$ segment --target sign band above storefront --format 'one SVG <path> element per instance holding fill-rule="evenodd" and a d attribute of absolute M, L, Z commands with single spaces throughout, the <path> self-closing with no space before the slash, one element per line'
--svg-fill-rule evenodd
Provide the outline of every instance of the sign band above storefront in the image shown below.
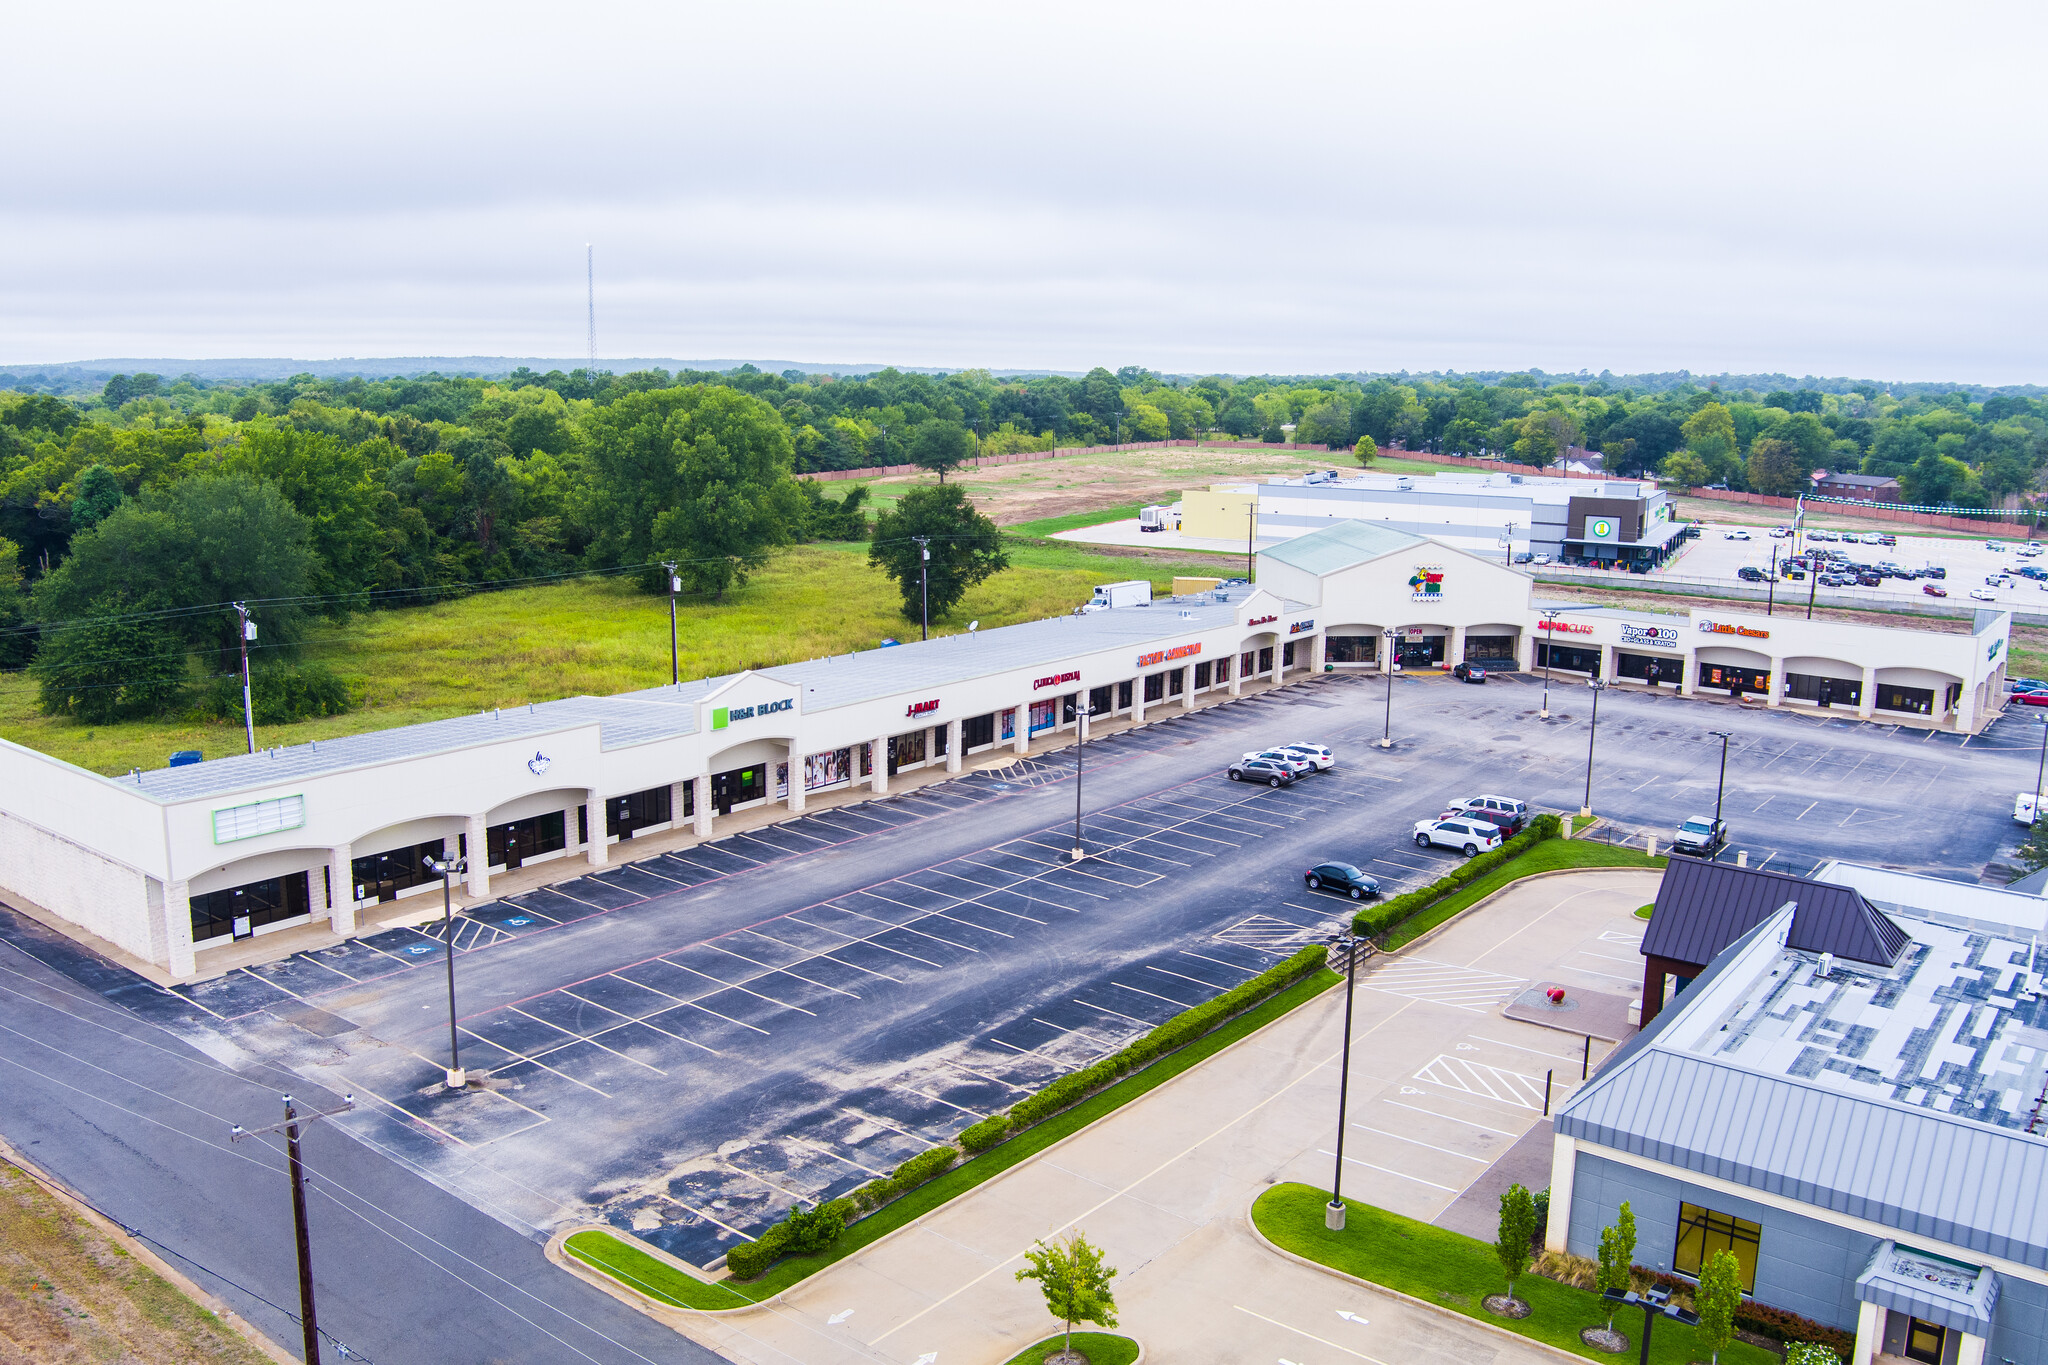
<path fill-rule="evenodd" d="M 726 707 L 714 708 L 712 712 L 712 730 L 724 729 L 733 722 L 763 717 L 780 712 L 794 711 L 794 698 L 784 698 L 743 707 Z"/>
<path fill-rule="evenodd" d="M 1138 657 L 1136 666 L 1140 668 L 1148 667 L 1163 662 L 1195 656 L 1201 652 L 1201 644 L 1196 643 L 1175 647 L 1142 655 Z"/>
<path fill-rule="evenodd" d="M 1081 674 L 1079 670 L 1070 670 L 1065 672 L 1036 679 L 1033 684 L 1033 690 L 1039 690 L 1052 686 L 1056 686 L 1069 682 L 1075 682 L 1080 680 Z"/>

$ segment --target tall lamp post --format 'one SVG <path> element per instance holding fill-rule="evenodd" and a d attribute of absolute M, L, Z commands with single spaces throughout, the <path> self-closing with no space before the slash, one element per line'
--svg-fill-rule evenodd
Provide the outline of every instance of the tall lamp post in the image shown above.
<path fill-rule="evenodd" d="M 919 546 L 921 555 L 921 640 L 928 640 L 928 585 L 930 556 L 929 545 L 931 536 L 912 536 L 908 537 Z"/>
<path fill-rule="evenodd" d="M 1775 584 L 1778 577 L 1778 559 L 1780 547 L 1774 543 L 1772 547 L 1772 554 L 1771 567 L 1768 581 L 1767 600 L 1767 616 L 1774 615 Z"/>
<path fill-rule="evenodd" d="M 1584 801 L 1580 815 L 1590 817 L 1592 813 L 1590 800 L 1593 772 L 1594 746 L 1597 732 L 1597 708 L 1599 695 L 1607 684 L 1599 678 L 1588 679 L 1588 685 L 1592 692 L 1592 704 L 1588 735 L 1588 752 Z"/>
<path fill-rule="evenodd" d="M 1394 674 L 1398 661 L 1395 652 L 1397 636 L 1393 629 L 1383 631 L 1385 650 L 1385 671 L 1386 685 L 1385 724 L 1380 748 L 1391 749 L 1391 703 Z"/>
<path fill-rule="evenodd" d="M 1344 1231 L 1346 1211 L 1341 1195 L 1344 1144 L 1347 1118 L 1349 1059 L 1352 1035 L 1353 1002 L 1356 970 L 1361 944 L 1354 931 L 1348 929 L 1342 943 L 1347 956 L 1345 1005 L 1340 1070 L 1339 1105 L 1332 1196 L 1326 1208 L 1326 1228 L 1331 1231 Z"/>
<path fill-rule="evenodd" d="M 448 992 L 450 1059 L 445 1078 L 446 1087 L 452 1091 L 466 1087 L 466 1074 L 460 1064 L 454 974 L 455 935 L 452 923 L 452 903 L 451 876 L 466 873 L 466 857 L 435 859 L 427 855 L 422 863 L 442 878 L 444 893 L 444 929 L 446 936 L 444 947 Z"/>
<path fill-rule="evenodd" d="M 2033 823 L 2039 823 L 2043 813 L 2041 809 L 2044 776 L 2048 776 L 2048 719 L 2044 719 L 2042 727 L 2042 746 L 2040 763 L 2037 767 L 2037 780 L 2033 812 Z"/>
<path fill-rule="evenodd" d="M 1246 504 L 1248 513 L 1247 556 L 1246 578 L 1249 582 L 1255 577 L 1254 554 L 1258 502 L 1255 500 Z"/>
<path fill-rule="evenodd" d="M 1714 834 L 1720 833 L 1728 747 L 1731 736 L 1730 732 L 1713 731 L 1708 734 L 1721 740 L 1721 753 L 1714 819 Z M 1716 846 L 1713 857 L 1717 859 L 1719 850 Z"/>
<path fill-rule="evenodd" d="M 681 586 L 678 574 L 678 565 L 674 562 L 663 562 L 667 576 L 669 589 L 669 611 L 671 627 L 672 685 L 679 685 L 679 655 L 676 604 L 676 596 Z"/>
<path fill-rule="evenodd" d="M 1539 717 L 1547 720 L 1550 715 L 1548 702 L 1550 686 L 1550 672 L 1555 622 L 1560 613 L 1552 608 L 1541 612 L 1542 639 L 1538 642 L 1544 653 L 1544 691 Z"/>
<path fill-rule="evenodd" d="M 1093 706 L 1084 701 L 1078 702 L 1075 709 L 1077 731 L 1076 754 L 1076 800 L 1074 840 L 1070 859 L 1078 863 L 1085 855 L 1082 840 L 1082 780 L 1087 720 L 1093 713 Z"/>

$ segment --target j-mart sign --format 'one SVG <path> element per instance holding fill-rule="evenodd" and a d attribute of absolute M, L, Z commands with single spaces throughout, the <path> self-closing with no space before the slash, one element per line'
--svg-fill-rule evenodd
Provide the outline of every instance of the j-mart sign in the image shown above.
<path fill-rule="evenodd" d="M 938 708 L 941 702 L 937 699 L 910 703 L 906 709 L 906 715 L 913 718 L 934 713 Z"/>

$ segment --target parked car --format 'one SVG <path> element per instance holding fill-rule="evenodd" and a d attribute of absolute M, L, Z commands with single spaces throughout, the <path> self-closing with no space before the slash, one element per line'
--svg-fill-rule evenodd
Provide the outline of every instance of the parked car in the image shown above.
<path fill-rule="evenodd" d="M 1528 564 L 1532 562 L 1533 557 L 1532 552 L 1526 551 L 1515 552 L 1513 558 L 1513 562 L 1517 564 Z"/>
<path fill-rule="evenodd" d="M 1880 533 L 1877 538 L 1877 543 L 1884 546 L 1896 546 L 1896 536 L 1890 533 Z"/>
<path fill-rule="evenodd" d="M 1311 890 L 1325 889 L 1346 895 L 1356 901 L 1379 893 L 1379 882 L 1353 865 L 1339 862 L 1318 864 L 1304 873 L 1305 885 Z"/>
<path fill-rule="evenodd" d="M 1946 567 L 1929 565 L 1920 571 L 1921 576 L 1945 581 L 1946 575 Z"/>
<path fill-rule="evenodd" d="M 1275 748 L 1247 753 L 1242 757 L 1247 761 L 1262 760 L 1285 767 L 1293 777 L 1302 777 L 1315 770 L 1316 765 L 1309 759 L 1290 752 L 1285 748 Z"/>
<path fill-rule="evenodd" d="M 1499 828 L 1506 838 L 1521 833 L 1527 822 L 1525 815 L 1506 811 L 1446 809 L 1438 819 L 1483 819 Z"/>
<path fill-rule="evenodd" d="M 1995 592 L 1988 588 L 1973 588 L 1968 592 L 1968 597 L 1973 600 L 1988 602 L 1993 602 L 1997 600 Z M 2005 586 L 2010 586 L 2009 581 Z"/>
<path fill-rule="evenodd" d="M 2019 692 L 2010 695 L 2008 699 L 2014 703 L 2031 706 L 2048 706 L 2048 689 Z"/>
<path fill-rule="evenodd" d="M 2040 680 L 2027 677 L 2009 677 L 2007 681 L 2009 691 L 2032 690 L 2040 690 L 2048 687 L 2048 681 Z"/>
<path fill-rule="evenodd" d="M 1484 684 L 1488 675 L 1484 668 L 1468 662 L 1459 662 L 1452 670 L 1453 677 L 1463 682 Z"/>
<path fill-rule="evenodd" d="M 1789 527 L 1780 525 L 1770 529 L 1769 534 L 1772 538 L 1789 538 L 1793 532 Z"/>
<path fill-rule="evenodd" d="M 2029 558 L 2038 557 L 2044 553 L 2044 547 L 2038 543 L 2030 543 L 2022 548 L 2017 552 L 2020 556 Z"/>
<path fill-rule="evenodd" d="M 1724 532 L 1724 540 L 1747 541 L 1753 539 L 1748 531 L 1739 529 Z"/>
<path fill-rule="evenodd" d="M 1753 566 L 1742 566 L 1737 571 L 1738 578 L 1744 581 L 1753 582 L 1760 582 L 1765 581 L 1767 576 L 1764 570 Z"/>
<path fill-rule="evenodd" d="M 1275 788 L 1290 786 L 1296 779 L 1296 772 L 1293 764 L 1251 756 L 1230 766 L 1227 771 L 1228 777 L 1234 781 L 1264 782 Z"/>
<path fill-rule="evenodd" d="M 1984 543 L 1984 548 L 1996 552 L 2004 548 L 1999 541 L 1987 539 Z"/>
<path fill-rule="evenodd" d="M 1726 844 L 1726 822 L 1704 817 L 1691 817 L 1684 821 L 1675 832 L 1671 845 L 1672 852 L 1710 858 Z"/>
<path fill-rule="evenodd" d="M 1540 553 L 1533 556 L 1532 563 L 1536 565 L 1548 565 L 1554 561 L 1551 555 Z"/>
<path fill-rule="evenodd" d="M 1524 818 L 1528 816 L 1528 808 L 1522 800 L 1491 794 L 1453 800 L 1450 804 L 1452 810 L 1462 812 L 1473 812 L 1488 811 L 1509 814 Z"/>
<path fill-rule="evenodd" d="M 1856 581 L 1859 586 L 1874 587 L 1882 586 L 1885 576 L 1874 570 L 1857 574 Z"/>
<path fill-rule="evenodd" d="M 1421 848 L 1435 846 L 1459 849 L 1469 857 L 1499 846 L 1503 838 L 1501 831 L 1489 822 L 1466 815 L 1448 819 L 1426 819 L 1416 823 L 1414 837 L 1416 845 Z"/>
<path fill-rule="evenodd" d="M 1328 745 L 1297 742 L 1279 746 L 1280 751 L 1309 762 L 1316 771 L 1326 771 L 1334 767 L 1334 753 Z"/>
<path fill-rule="evenodd" d="M 1922 585 L 1922 592 L 1926 595 L 1945 598 L 1948 594 L 1945 588 L 1930 582 Z"/>

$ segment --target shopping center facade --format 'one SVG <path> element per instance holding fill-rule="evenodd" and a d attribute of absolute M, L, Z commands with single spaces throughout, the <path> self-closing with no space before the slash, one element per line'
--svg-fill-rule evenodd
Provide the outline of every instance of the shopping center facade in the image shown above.
<path fill-rule="evenodd" d="M 2001 697 L 2008 616 L 1985 612 L 1970 633 L 1947 634 L 1701 611 L 1681 617 L 1542 603 L 1528 574 L 1415 535 L 1345 520 L 1262 552 L 1253 585 L 601 697 L 578 697 L 109 778 L 0 741 L 0 898 L 94 936 L 178 979 L 200 971 L 200 955 L 254 935 L 312 922 L 351 936 L 377 904 L 433 889 L 427 858 L 465 857 L 468 896 L 488 897 L 493 874 L 555 857 L 605 864 L 611 844 L 678 828 L 709 839 L 723 815 L 776 803 L 794 811 L 832 790 L 888 791 L 893 776 L 1083 735 L 1093 718 L 1141 723 L 1314 672 L 1441 667 L 1460 661 L 1755 698 L 1772 705 L 1853 708 L 1854 714 L 1976 729 Z"/>

